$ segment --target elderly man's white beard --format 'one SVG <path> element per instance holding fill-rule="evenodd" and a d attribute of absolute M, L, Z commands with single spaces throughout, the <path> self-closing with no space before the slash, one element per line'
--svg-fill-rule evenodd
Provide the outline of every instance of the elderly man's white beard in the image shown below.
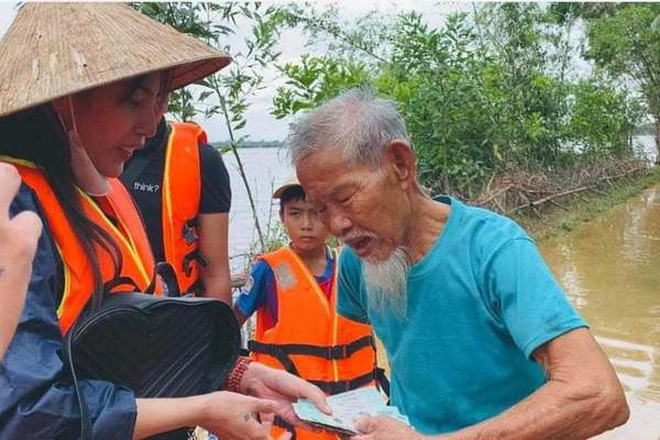
<path fill-rule="evenodd" d="M 369 300 L 373 310 L 380 315 L 384 315 L 387 311 L 401 318 L 405 318 L 407 313 L 407 280 L 410 265 L 408 259 L 407 254 L 404 248 L 398 246 L 386 260 L 381 262 L 371 262 L 364 260 L 363 271 L 366 285 L 366 289 Z"/>

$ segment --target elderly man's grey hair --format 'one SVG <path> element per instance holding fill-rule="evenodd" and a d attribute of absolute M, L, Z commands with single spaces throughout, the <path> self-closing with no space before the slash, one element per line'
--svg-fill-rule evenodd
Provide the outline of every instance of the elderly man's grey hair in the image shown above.
<path fill-rule="evenodd" d="M 286 142 L 289 148 L 289 153 L 294 166 L 310 154 L 326 148 L 341 148 L 345 159 L 376 165 L 380 164 L 382 153 L 389 142 L 395 140 L 408 141 L 404 120 L 397 110 L 395 102 L 390 100 L 376 97 L 370 89 L 356 88 L 345 92 L 305 115 L 290 126 L 290 132 Z"/>

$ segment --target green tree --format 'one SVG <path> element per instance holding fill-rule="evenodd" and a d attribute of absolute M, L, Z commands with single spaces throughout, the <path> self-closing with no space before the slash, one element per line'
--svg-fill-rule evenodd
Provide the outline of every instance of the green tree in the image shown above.
<path fill-rule="evenodd" d="M 631 3 L 618 5 L 616 9 L 605 14 L 588 19 L 588 49 L 585 54 L 600 67 L 616 78 L 629 78 L 634 80 L 644 96 L 650 114 L 654 119 L 656 130 L 656 145 L 660 145 L 660 3 Z"/>
<path fill-rule="evenodd" d="M 492 175 L 520 171 L 536 172 L 566 166 L 580 160 L 591 160 L 628 154 L 631 129 L 640 118 L 639 106 L 626 92 L 618 92 L 613 81 L 606 79 L 581 81 L 571 67 L 580 56 L 580 43 L 572 41 L 581 16 L 601 17 L 616 11 L 609 7 L 598 8 L 579 4 L 568 4 L 561 7 L 505 3 L 474 6 L 467 12 L 449 15 L 441 28 L 429 27 L 420 13 L 410 12 L 378 18 L 371 14 L 351 26 L 339 21 L 336 10 L 295 9 L 295 22 L 309 32 L 312 43 L 323 42 L 323 35 L 335 41 L 322 57 L 304 56 L 296 63 L 289 63 L 281 69 L 287 80 L 274 101 L 274 115 L 283 117 L 311 108 L 351 87 L 367 85 L 398 102 L 418 157 L 421 181 L 434 192 L 452 192 L 472 197 Z M 598 121 L 589 120 L 589 115 L 598 115 Z"/>

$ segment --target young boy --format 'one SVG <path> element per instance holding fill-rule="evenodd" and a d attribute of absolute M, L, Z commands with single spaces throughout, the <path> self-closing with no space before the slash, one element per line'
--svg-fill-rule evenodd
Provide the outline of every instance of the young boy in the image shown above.
<path fill-rule="evenodd" d="M 369 326 L 342 318 L 336 312 L 337 253 L 325 245 L 329 234 L 320 221 L 313 205 L 305 200 L 304 190 L 296 178 L 291 178 L 274 192 L 273 198 L 280 199 L 280 218 L 291 241 L 290 245 L 259 257 L 253 267 L 250 280 L 234 305 L 234 310 L 241 324 L 256 311 L 257 319 L 254 338 L 248 345 L 254 359 L 267 365 L 289 371 L 317 385 L 328 394 L 335 394 L 374 383 L 376 360 L 373 337 Z M 295 439 L 339 439 L 334 434 L 295 429 Z M 277 420 L 273 435 L 275 439 L 285 428 L 293 433 L 293 428 Z"/>

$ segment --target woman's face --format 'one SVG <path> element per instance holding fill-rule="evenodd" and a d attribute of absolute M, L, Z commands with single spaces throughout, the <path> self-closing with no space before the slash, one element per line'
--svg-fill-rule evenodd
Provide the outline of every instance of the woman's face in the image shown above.
<path fill-rule="evenodd" d="M 145 76 L 136 88 L 136 79 L 115 83 L 100 87 L 75 95 L 73 101 L 77 129 L 83 144 L 93 164 L 104 177 L 117 177 L 122 173 L 124 164 L 132 155 L 134 150 L 142 146 L 145 139 L 154 135 L 158 121 L 157 108 L 159 101 L 159 95 L 161 76 L 157 74 Z"/>

